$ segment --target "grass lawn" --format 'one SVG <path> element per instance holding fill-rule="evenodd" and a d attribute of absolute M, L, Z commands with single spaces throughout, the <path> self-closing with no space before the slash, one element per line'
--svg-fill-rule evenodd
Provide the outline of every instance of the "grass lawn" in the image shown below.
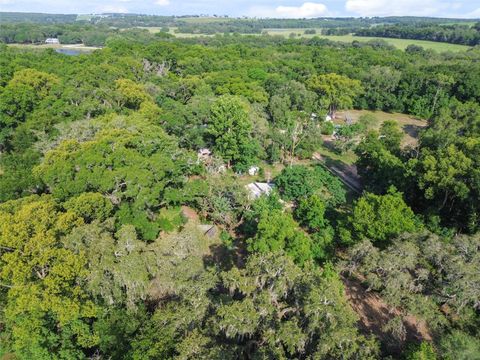
<path fill-rule="evenodd" d="M 332 159 L 332 160 L 339 161 L 345 164 L 350 165 L 354 164 L 354 163 L 357 159 L 357 158 L 356 154 L 352 151 L 348 151 L 343 154 L 339 154 L 330 150 L 326 146 L 322 146 L 321 148 L 316 151 L 316 152 L 325 157 Z"/>
<path fill-rule="evenodd" d="M 203 24 L 208 23 L 223 22 L 231 20 L 229 18 L 219 17 L 181 17 L 183 18 L 178 18 L 176 21 L 189 23 L 194 24 Z"/>
<path fill-rule="evenodd" d="M 136 28 L 141 29 L 145 29 L 149 31 L 149 33 L 153 33 L 151 34 L 157 33 L 161 31 L 162 27 L 144 27 L 140 26 Z"/>
<path fill-rule="evenodd" d="M 80 14 L 78 15 L 77 16 L 76 21 L 90 21 L 93 17 L 93 15 L 89 14 Z"/>

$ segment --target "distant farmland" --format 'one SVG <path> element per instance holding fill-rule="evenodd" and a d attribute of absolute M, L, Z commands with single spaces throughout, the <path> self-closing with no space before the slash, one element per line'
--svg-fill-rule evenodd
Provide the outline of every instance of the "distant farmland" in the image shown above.
<path fill-rule="evenodd" d="M 308 38 L 317 37 L 340 42 L 350 43 L 354 41 L 365 42 L 376 40 L 383 40 L 399 49 L 404 50 L 407 46 L 412 44 L 420 46 L 427 50 L 430 49 L 439 52 L 444 52 L 448 51 L 457 52 L 469 50 L 470 46 L 438 42 L 420 40 L 376 37 L 365 37 L 349 35 L 343 35 L 339 36 L 335 35 L 321 35 L 321 29 L 315 29 L 317 34 L 304 34 L 307 29 L 293 28 L 288 28 L 286 29 L 266 29 L 263 31 L 273 36 L 276 35 L 286 37 L 290 37 L 292 33 L 297 38 Z M 176 33 L 177 27 L 171 27 L 169 33 L 179 38 L 203 37 L 202 36 L 210 37 L 215 35 L 209 34 L 204 34 L 200 33 L 196 34 L 188 33 Z M 140 27 L 152 33 L 160 32 L 161 27 Z M 261 34 L 247 34 L 250 35 L 258 36 Z M 203 19 L 206 23 L 209 19 L 209 18 Z"/>

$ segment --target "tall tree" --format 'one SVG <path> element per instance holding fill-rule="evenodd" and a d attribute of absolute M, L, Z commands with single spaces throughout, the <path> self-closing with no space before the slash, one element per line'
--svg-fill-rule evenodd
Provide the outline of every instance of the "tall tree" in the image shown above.
<path fill-rule="evenodd" d="M 307 261 L 313 259 L 312 239 L 305 233 L 301 230 L 290 214 L 286 214 L 279 210 L 262 213 L 258 222 L 256 235 L 252 238 L 247 240 L 249 250 L 253 252 L 266 253 L 280 250 L 285 251 L 287 255 L 291 256 L 295 263 L 302 265 Z"/>
<path fill-rule="evenodd" d="M 380 134 L 381 142 L 384 144 L 385 148 L 393 154 L 398 155 L 400 151 L 401 142 L 404 136 L 403 132 L 401 131 L 397 122 L 392 120 L 388 120 L 383 122 L 380 129 Z"/>
<path fill-rule="evenodd" d="M 214 151 L 230 166 L 234 166 L 239 169 L 245 169 L 254 162 L 257 154 L 257 145 L 255 141 L 252 137 L 252 124 L 249 117 L 247 105 L 239 98 L 234 96 L 224 95 L 219 98 L 211 107 L 211 117 L 209 125 L 209 134 L 213 137 Z"/>
<path fill-rule="evenodd" d="M 352 107 L 355 97 L 362 93 L 362 87 L 360 81 L 348 78 L 348 77 L 334 73 L 328 73 L 330 74 L 316 75 L 309 79 L 307 83 L 310 88 L 318 94 L 321 103 L 328 108 L 329 113 L 334 119 L 337 109 L 347 109 Z"/>
<path fill-rule="evenodd" d="M 392 189 L 385 195 L 377 195 L 370 193 L 366 193 L 355 203 L 352 216 L 349 219 L 357 237 L 370 239 L 374 241 L 383 242 L 391 241 L 393 237 L 405 232 L 414 232 L 419 228 L 419 224 L 413 212 L 404 201 L 401 194 Z"/>
<path fill-rule="evenodd" d="M 50 94 L 55 85 L 59 84 L 59 79 L 55 76 L 47 73 L 32 69 L 24 69 L 15 73 L 14 75 L 0 95 L 0 151 L 6 146 L 5 141 L 10 134 L 11 130 L 21 123 L 26 121 L 27 118 L 39 104 L 43 100 Z"/>

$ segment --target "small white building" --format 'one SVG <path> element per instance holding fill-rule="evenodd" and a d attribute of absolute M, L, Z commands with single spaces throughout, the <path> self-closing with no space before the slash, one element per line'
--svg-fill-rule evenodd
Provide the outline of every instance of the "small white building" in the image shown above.
<path fill-rule="evenodd" d="M 250 176 L 254 176 L 258 174 L 259 170 L 259 167 L 255 166 L 251 166 L 248 171 L 248 173 Z"/>
<path fill-rule="evenodd" d="M 45 40 L 45 44 L 60 44 L 60 42 L 58 38 L 48 38 Z"/>
<path fill-rule="evenodd" d="M 271 192 L 273 188 L 272 184 L 266 183 L 255 182 L 253 183 L 247 184 L 246 187 L 249 192 L 250 198 L 252 199 L 256 199 L 263 195 L 269 195 Z"/>
<path fill-rule="evenodd" d="M 202 148 L 198 150 L 197 154 L 198 160 L 205 161 L 209 159 L 210 159 L 212 153 L 211 152 L 208 148 Z"/>
<path fill-rule="evenodd" d="M 325 121 L 329 122 L 332 121 L 332 118 L 328 113 L 325 117 Z"/>

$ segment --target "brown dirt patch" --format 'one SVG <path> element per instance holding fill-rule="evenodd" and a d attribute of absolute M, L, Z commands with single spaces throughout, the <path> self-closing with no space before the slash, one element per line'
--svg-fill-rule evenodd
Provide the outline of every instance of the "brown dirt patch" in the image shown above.
<path fill-rule="evenodd" d="M 399 341 L 388 332 L 384 332 L 385 325 L 396 316 L 400 315 L 400 311 L 390 306 L 377 294 L 373 292 L 367 292 L 360 280 L 351 278 L 343 278 L 346 294 L 352 308 L 359 315 L 359 326 L 362 332 L 375 335 L 381 342 L 384 353 L 390 355 L 398 355 L 408 342 L 432 341 L 432 337 L 424 320 L 418 320 L 415 316 L 409 315 L 403 317 L 403 321 L 406 331 L 406 337 L 405 341 Z"/>
<path fill-rule="evenodd" d="M 195 222 L 199 220 L 199 217 L 197 213 L 193 208 L 186 206 L 182 206 L 181 208 L 183 216 L 189 220 L 195 221 Z"/>

